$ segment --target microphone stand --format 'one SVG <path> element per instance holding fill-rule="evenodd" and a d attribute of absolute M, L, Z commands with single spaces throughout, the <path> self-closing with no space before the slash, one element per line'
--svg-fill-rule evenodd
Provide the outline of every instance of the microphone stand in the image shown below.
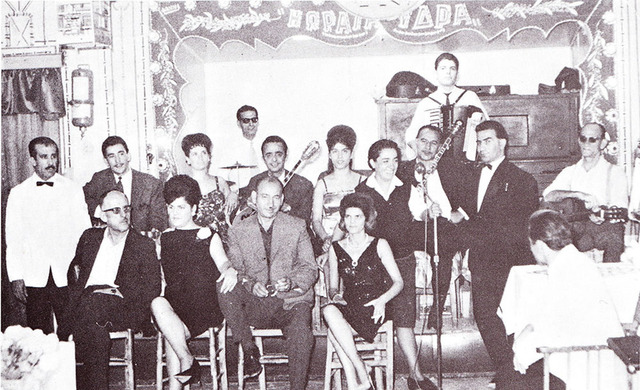
<path fill-rule="evenodd" d="M 439 266 L 438 240 L 437 231 L 437 217 L 433 219 L 433 236 L 434 234 L 433 245 L 434 249 L 433 258 L 434 267 L 433 271 L 434 285 L 434 298 L 436 314 L 436 347 L 437 369 L 437 385 L 439 389 L 442 389 L 442 345 L 441 343 L 442 331 L 440 311 L 440 305 L 439 278 L 438 274 Z M 425 206 L 429 197 L 427 191 L 427 176 L 426 172 L 422 172 L 422 182 Z M 424 242 L 424 250 L 427 254 L 428 230 L 428 212 L 424 219 L 424 231 L 425 235 Z"/>

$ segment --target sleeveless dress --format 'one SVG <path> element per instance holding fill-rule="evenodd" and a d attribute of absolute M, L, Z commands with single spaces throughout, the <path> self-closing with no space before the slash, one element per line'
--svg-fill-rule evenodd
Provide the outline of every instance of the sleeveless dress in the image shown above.
<path fill-rule="evenodd" d="M 227 242 L 228 225 L 226 221 L 224 210 L 225 196 L 219 188 L 218 182 L 218 178 L 216 175 L 216 188 L 207 194 L 204 194 L 198 205 L 198 211 L 193 221 L 200 226 L 207 227 L 211 227 L 212 231 L 217 232 L 220 236 L 222 241 L 226 246 Z"/>
<path fill-rule="evenodd" d="M 161 262 L 166 283 L 165 296 L 177 314 L 187 327 L 192 337 L 199 335 L 210 327 L 214 327 L 222 323 L 223 316 L 218 304 L 216 282 L 220 273 L 209 253 L 209 247 L 212 236 L 201 240 L 197 236 L 199 229 L 191 229 L 189 230 L 176 230 L 163 233 L 161 237 Z"/>
<path fill-rule="evenodd" d="M 327 234 L 331 235 L 338 224 L 340 220 L 339 208 L 341 200 L 347 195 L 355 192 L 355 187 L 351 190 L 342 190 L 329 192 L 326 182 L 323 177 L 322 181 L 325 188 L 325 193 L 323 197 L 323 205 L 322 226 Z M 359 180 L 358 185 L 362 180 L 362 175 Z"/>
<path fill-rule="evenodd" d="M 377 252 L 378 238 L 374 238 L 361 255 L 357 264 L 337 241 L 332 244 L 336 254 L 338 265 L 338 272 L 344 283 L 344 298 L 348 305 L 336 305 L 352 328 L 364 339 L 372 343 L 381 324 L 375 323 L 371 317 L 374 310 L 373 306 L 365 307 L 363 305 L 385 293 L 391 284 L 388 274 Z M 384 320 L 389 319 L 388 313 L 392 312 L 388 309 Z"/>

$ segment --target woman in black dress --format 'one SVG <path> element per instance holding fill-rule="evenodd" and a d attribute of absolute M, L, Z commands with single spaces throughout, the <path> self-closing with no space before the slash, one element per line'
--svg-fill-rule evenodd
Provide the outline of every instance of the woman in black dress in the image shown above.
<path fill-rule="evenodd" d="M 358 193 L 354 193 L 344 197 L 340 204 L 340 229 L 347 232 L 345 239 L 333 243 L 329 251 L 330 276 L 329 289 L 330 304 L 323 308 L 323 315 L 335 339 L 332 341 L 344 368 L 349 389 L 368 389 L 372 387 L 367 368 L 357 352 L 354 340 L 353 331 L 366 340 L 372 342 L 379 328 L 385 320 L 385 305 L 403 289 L 403 282 L 391 250 L 386 240 L 370 236 L 367 232 L 375 222 L 375 211 L 372 200 L 369 196 Z M 338 292 L 340 277 L 344 284 L 344 298 Z"/>
<path fill-rule="evenodd" d="M 178 175 L 165 182 L 163 193 L 167 207 L 171 229 L 161 235 L 161 260 L 166 286 L 164 296 L 152 300 L 151 309 L 156 323 L 165 338 L 167 365 L 167 371 L 170 377 L 170 390 L 180 390 L 185 383 L 199 382 L 199 365 L 190 352 L 187 343 L 190 338 L 197 336 L 209 328 L 220 325 L 224 318 L 219 308 L 216 288 L 219 281 L 221 294 L 233 289 L 237 281 L 237 273 L 228 260 L 219 235 L 208 228 L 201 228 L 194 221 L 201 195 L 198 183 L 187 175 Z"/>

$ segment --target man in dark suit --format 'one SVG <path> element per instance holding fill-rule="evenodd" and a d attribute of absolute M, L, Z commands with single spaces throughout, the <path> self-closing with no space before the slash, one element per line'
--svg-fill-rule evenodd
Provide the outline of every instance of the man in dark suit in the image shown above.
<path fill-rule="evenodd" d="M 92 228 L 85 231 L 78 242 L 75 256 L 71 263 L 68 274 L 70 287 L 69 302 L 62 319 L 59 334 L 62 339 L 67 339 L 69 334 L 73 334 L 76 345 L 76 360 L 85 364 L 78 371 L 78 389 L 108 390 L 108 364 L 110 345 L 109 332 L 128 329 L 141 330 L 150 320 L 150 303 L 161 291 L 160 263 L 157 259 L 154 241 L 130 229 L 130 216 L 131 208 L 125 194 L 113 189 L 104 195 L 99 206 L 100 219 L 106 224 L 106 228 Z"/>
<path fill-rule="evenodd" d="M 442 145 L 444 135 L 438 127 L 431 125 L 427 125 L 420 128 L 416 136 L 414 147 L 417 155 L 416 159 L 401 162 L 397 175 L 403 182 L 412 184 L 412 189 L 409 206 L 416 221 L 425 221 L 425 214 L 428 218 L 427 252 L 431 257 L 431 267 L 435 268 L 433 257 L 433 219 L 437 217 L 438 225 L 438 252 L 440 261 L 438 267 L 439 291 L 440 300 L 439 309 L 441 315 L 451 279 L 452 259 L 461 248 L 456 225 L 465 218 L 459 209 L 463 199 L 464 190 L 467 180 L 467 168 L 450 157 L 442 158 L 438 163 L 435 159 Z M 413 238 L 417 250 L 424 250 L 424 230 L 418 228 L 417 234 Z M 437 320 L 436 313 L 436 305 L 435 300 L 430 311 L 427 327 L 435 329 Z M 428 174 L 416 173 L 417 164 L 422 164 Z M 427 197 L 426 202 L 423 190 L 425 182 Z M 435 276 L 431 281 L 435 292 Z"/>
<path fill-rule="evenodd" d="M 219 304 L 233 334 L 233 341 L 241 344 L 245 354 L 245 377 L 257 376 L 261 371 L 260 356 L 251 334 L 250 325 L 260 328 L 281 328 L 288 343 L 290 389 L 305 389 L 310 358 L 314 340 L 311 328 L 311 309 L 314 303 L 313 286 L 317 278 L 317 268 L 311 244 L 304 221 L 279 211 L 284 199 L 282 193 L 282 183 L 275 177 L 267 176 L 258 181 L 256 190 L 252 192 L 251 196 L 258 213 L 237 222 L 229 229 L 229 259 L 238 273 L 238 278 L 241 282 L 231 292 L 219 295 Z"/>
<path fill-rule="evenodd" d="M 497 311 L 511 267 L 515 265 L 534 264 L 527 237 L 527 229 L 528 217 L 539 207 L 537 184 L 532 175 L 520 169 L 505 159 L 505 154 L 508 138 L 505 128 L 497 121 L 490 120 L 480 123 L 476 128 L 478 157 L 483 166 L 474 172 L 463 209 L 469 215 L 469 220 L 462 224 L 460 237 L 463 237 L 469 250 L 469 265 L 472 277 L 472 295 L 474 316 L 486 348 L 498 373 L 496 380 L 497 388 L 509 381 L 509 375 L 513 374 L 512 351 L 506 333 L 504 325 L 498 316 Z"/>
<path fill-rule="evenodd" d="M 120 136 L 110 136 L 102 143 L 102 154 L 109 168 L 95 173 L 92 178 L 83 188 L 90 215 L 95 223 L 99 223 L 99 218 L 96 217 L 95 212 L 99 204 L 101 195 L 112 189 L 116 189 L 124 193 L 131 202 L 132 209 L 131 216 L 131 225 L 137 231 L 148 235 L 152 232 L 162 231 L 168 227 L 168 219 L 165 204 L 162 195 L 162 182 L 150 175 L 130 168 L 131 157 L 126 143 Z"/>
<path fill-rule="evenodd" d="M 256 190 L 258 182 L 267 176 L 277 177 L 284 185 L 285 183 L 284 194 L 285 202 L 282 207 L 282 211 L 291 215 L 305 220 L 308 226 L 310 226 L 314 189 L 312 183 L 307 179 L 297 174 L 293 174 L 287 183 L 284 182 L 289 173 L 284 167 L 285 162 L 287 158 L 288 148 L 286 143 L 281 137 L 272 135 L 266 138 L 262 145 L 262 156 L 268 170 L 253 177 L 244 191 L 248 193 Z"/>

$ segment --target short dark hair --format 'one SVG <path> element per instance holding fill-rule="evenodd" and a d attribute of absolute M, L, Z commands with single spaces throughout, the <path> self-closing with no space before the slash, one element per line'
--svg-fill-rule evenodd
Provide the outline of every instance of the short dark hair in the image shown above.
<path fill-rule="evenodd" d="M 357 137 L 355 131 L 351 127 L 344 125 L 338 125 L 331 128 L 327 134 L 326 144 L 329 152 L 335 145 L 339 143 L 344 145 L 351 151 L 353 151 L 356 143 Z M 331 159 L 329 159 L 327 173 L 332 173 L 334 169 Z M 350 160 L 349 167 L 353 164 Z"/>
<path fill-rule="evenodd" d="M 48 137 L 42 136 L 41 137 L 37 137 L 31 140 L 28 145 L 28 150 L 29 154 L 33 159 L 37 158 L 36 145 L 51 146 L 55 146 L 56 148 L 56 155 L 59 151 L 57 143 Z"/>
<path fill-rule="evenodd" d="M 366 231 L 369 232 L 375 227 L 377 214 L 375 208 L 373 199 L 367 194 L 357 192 L 345 196 L 341 201 L 339 209 L 340 218 L 339 227 L 341 230 L 346 231 L 344 220 L 347 208 L 357 208 L 362 211 L 366 219 L 365 226 Z"/>
<path fill-rule="evenodd" d="M 257 118 L 258 116 L 258 111 L 255 107 L 247 105 L 243 105 L 237 110 L 236 117 L 238 121 L 241 120 L 241 114 L 244 112 L 250 111 L 254 111 L 256 115 Z"/>
<path fill-rule="evenodd" d="M 368 164 L 371 169 L 374 169 L 370 161 L 373 160 L 375 161 L 380 155 L 382 150 L 387 149 L 392 149 L 396 150 L 397 154 L 397 158 L 400 159 L 401 157 L 401 153 L 400 149 L 397 144 L 393 141 L 388 139 L 382 139 L 373 143 L 370 147 L 368 151 Z"/>
<path fill-rule="evenodd" d="M 539 240 L 545 243 L 550 249 L 557 251 L 572 243 L 572 239 L 571 228 L 569 223 L 563 215 L 556 211 L 543 209 L 535 212 L 530 216 L 528 224 L 528 235 L 531 242 L 534 243 Z"/>
<path fill-rule="evenodd" d="M 275 135 L 271 135 L 271 136 L 266 137 L 261 146 L 261 151 L 263 155 L 266 144 L 271 143 L 279 143 L 283 145 L 283 147 L 285 155 L 287 155 L 288 151 L 288 147 L 284 139 L 279 136 Z"/>
<path fill-rule="evenodd" d="M 434 125 L 432 125 L 428 124 L 430 125 L 425 125 L 419 128 L 419 129 L 416 135 L 416 140 L 420 135 L 420 133 L 424 130 L 429 130 L 433 131 L 437 133 L 439 137 L 439 142 L 442 141 L 442 132 L 440 128 Z"/>
<path fill-rule="evenodd" d="M 171 177 L 164 185 L 163 192 L 163 196 L 166 204 L 171 204 L 177 199 L 183 197 L 190 206 L 198 205 L 202 197 L 199 186 L 196 180 L 187 175 L 182 174 Z"/>
<path fill-rule="evenodd" d="M 183 139 L 181 143 L 181 147 L 186 157 L 188 157 L 191 149 L 197 146 L 203 146 L 208 152 L 211 156 L 212 142 L 210 138 L 206 135 L 202 133 L 196 133 L 192 134 L 186 135 Z"/>
<path fill-rule="evenodd" d="M 282 182 L 277 178 L 273 176 L 269 175 L 265 175 L 265 176 L 261 178 L 257 181 L 256 186 L 254 190 L 257 193 L 260 185 L 265 182 L 277 184 L 280 188 L 282 194 L 284 191 L 284 187 Z"/>
<path fill-rule="evenodd" d="M 508 141 L 508 134 L 506 130 L 502 124 L 494 120 L 486 120 L 477 125 L 475 130 L 478 132 L 488 130 L 494 130 L 498 139 L 503 139 Z"/>
<path fill-rule="evenodd" d="M 127 153 L 129 153 L 129 150 L 127 145 L 123 138 L 122 138 L 118 136 L 108 136 L 102 144 L 102 153 L 104 158 L 107 158 L 106 152 L 107 148 L 118 144 L 122 145 Z"/>
<path fill-rule="evenodd" d="M 600 136 L 603 139 L 605 139 L 607 132 L 605 127 L 601 124 L 597 122 L 590 122 L 586 124 L 578 129 L 579 134 L 583 128 L 589 125 L 593 125 L 597 126 L 600 130 L 601 133 Z"/>
<path fill-rule="evenodd" d="M 441 54 L 436 58 L 435 63 L 435 69 L 437 69 L 439 64 L 442 60 L 449 60 L 455 63 L 456 69 L 459 69 L 459 61 L 456 56 L 450 53 L 446 52 Z"/>

